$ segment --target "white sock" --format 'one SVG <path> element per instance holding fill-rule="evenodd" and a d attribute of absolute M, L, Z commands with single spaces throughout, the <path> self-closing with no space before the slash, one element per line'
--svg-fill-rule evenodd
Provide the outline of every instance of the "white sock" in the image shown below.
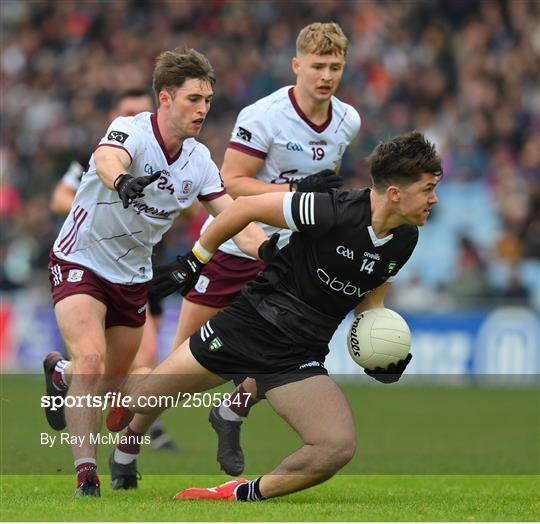
<path fill-rule="evenodd" d="M 135 460 L 137 458 L 138 454 L 132 454 L 126 453 L 122 451 L 117 448 L 115 448 L 114 457 L 114 461 L 119 464 L 125 465 L 129 464 Z"/>
<path fill-rule="evenodd" d="M 222 404 L 219 408 L 219 413 L 222 418 L 229 421 L 233 421 L 238 422 L 242 420 L 242 418 L 228 407 L 227 407 Z"/>
<path fill-rule="evenodd" d="M 96 465 L 96 458 L 88 457 L 84 457 L 86 458 L 80 458 L 75 460 L 74 462 L 74 466 L 77 467 L 82 464 L 86 463 L 90 463 Z"/>

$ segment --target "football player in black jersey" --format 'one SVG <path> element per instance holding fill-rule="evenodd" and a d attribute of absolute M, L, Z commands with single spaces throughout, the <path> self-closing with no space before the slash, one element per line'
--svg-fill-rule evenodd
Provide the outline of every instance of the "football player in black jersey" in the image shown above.
<path fill-rule="evenodd" d="M 350 310 L 360 311 L 384 305 L 384 299 L 393 278 L 410 257 L 417 243 L 418 227 L 424 225 L 436 200 L 435 188 L 442 173 L 441 161 L 434 148 L 421 133 L 414 131 L 379 144 L 369 158 L 374 187 L 361 190 L 333 190 L 329 193 L 271 193 L 239 198 L 208 227 L 194 248 L 205 252 L 196 257 L 191 252 L 172 265 L 169 280 L 155 283 L 158 288 L 174 283 L 185 293 L 196 281 L 202 265 L 198 260 L 210 257 L 222 242 L 236 234 L 253 220 L 294 231 L 289 244 L 275 255 L 261 274 L 246 286 L 241 296 L 221 313 L 215 316 L 152 372 L 141 369 L 126 382 L 124 391 L 139 406 L 138 398 L 153 395 L 174 395 L 201 391 L 215 387 L 232 378 L 247 376 L 256 378 L 259 395 L 264 394 L 272 407 L 303 439 L 304 445 L 270 472 L 254 480 L 236 479 L 215 488 L 191 488 L 176 494 L 181 499 L 257 500 L 288 494 L 325 481 L 343 467 L 354 455 L 356 443 L 355 426 L 350 408 L 340 389 L 327 374 L 324 363 L 329 341 L 338 325 Z M 381 382 L 395 382 L 410 360 L 410 356 L 385 370 L 366 371 Z M 108 417 L 129 423 L 131 412 L 118 408 L 109 412 Z M 260 247 L 261 258 L 267 258 L 270 239 Z M 137 407 L 136 412 L 152 413 L 160 410 Z"/>

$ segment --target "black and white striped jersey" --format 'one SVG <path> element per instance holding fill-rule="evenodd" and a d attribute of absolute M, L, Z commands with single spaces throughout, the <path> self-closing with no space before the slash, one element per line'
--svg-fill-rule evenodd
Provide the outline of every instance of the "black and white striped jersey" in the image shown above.
<path fill-rule="evenodd" d="M 370 189 L 358 190 L 334 190 L 329 193 L 286 193 L 284 199 L 283 210 L 287 224 L 293 232 L 290 242 L 256 280 L 247 284 L 243 294 L 262 316 L 290 335 L 295 340 L 313 339 L 326 343 L 337 326 L 349 311 L 362 301 L 369 292 L 385 282 L 391 281 L 411 256 L 418 240 L 418 230 L 416 226 L 403 225 L 395 229 L 385 238 L 377 238 L 371 225 Z"/>

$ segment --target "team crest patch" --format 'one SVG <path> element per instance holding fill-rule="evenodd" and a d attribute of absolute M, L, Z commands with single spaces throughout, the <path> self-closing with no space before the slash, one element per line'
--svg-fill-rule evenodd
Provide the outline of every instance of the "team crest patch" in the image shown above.
<path fill-rule="evenodd" d="M 205 293 L 208 287 L 210 281 L 208 277 L 201 275 L 195 286 L 195 290 L 200 293 Z"/>
<path fill-rule="evenodd" d="M 223 345 L 223 344 L 219 337 L 214 337 L 208 346 L 210 351 L 218 351 Z"/>
<path fill-rule="evenodd" d="M 191 180 L 187 180 L 182 182 L 182 193 L 184 194 L 188 194 L 190 193 L 193 186 L 193 182 Z"/>
<path fill-rule="evenodd" d="M 388 266 L 388 274 L 392 273 L 397 264 L 397 262 L 395 261 L 391 261 Z"/>
<path fill-rule="evenodd" d="M 83 270 L 77 269 L 71 269 L 68 274 L 67 281 L 70 282 L 80 282 L 82 279 L 84 272 Z"/>

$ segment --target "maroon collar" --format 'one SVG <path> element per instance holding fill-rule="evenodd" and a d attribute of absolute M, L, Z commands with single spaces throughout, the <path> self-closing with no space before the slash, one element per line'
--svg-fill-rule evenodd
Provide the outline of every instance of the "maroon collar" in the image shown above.
<path fill-rule="evenodd" d="M 327 119 L 322 125 L 318 125 L 309 120 L 298 104 L 294 94 L 294 87 L 291 87 L 288 92 L 289 97 L 292 104 L 294 108 L 297 113 L 312 129 L 318 133 L 324 132 L 329 125 L 332 119 L 332 102 L 329 103 Z"/>
<path fill-rule="evenodd" d="M 165 145 L 164 141 L 159 129 L 157 119 L 157 113 L 152 113 L 150 118 L 154 135 L 169 165 L 173 164 L 179 158 L 182 151 L 182 145 L 174 157 L 170 157 Z"/>

